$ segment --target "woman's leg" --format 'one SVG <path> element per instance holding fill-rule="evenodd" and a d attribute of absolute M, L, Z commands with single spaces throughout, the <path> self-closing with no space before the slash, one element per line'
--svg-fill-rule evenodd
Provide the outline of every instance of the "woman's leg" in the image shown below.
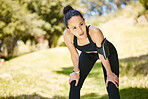
<path fill-rule="evenodd" d="M 115 73 L 119 78 L 119 64 L 118 57 L 117 53 L 113 53 L 115 54 L 112 54 L 108 57 L 111 67 L 112 72 Z M 108 91 L 109 99 L 120 99 L 119 90 L 112 82 L 108 82 L 107 93 Z M 102 63 L 102 65 L 104 73 L 105 82 L 106 82 L 107 76 L 106 71 L 103 65 Z"/>
<path fill-rule="evenodd" d="M 77 86 L 75 86 L 76 81 L 72 81 L 70 85 L 69 99 L 80 99 L 80 90 L 82 86 L 85 79 L 89 73 L 96 61 L 98 59 L 97 54 L 93 54 L 95 55 L 89 53 L 85 53 L 83 51 L 80 55 L 79 60 L 79 65 L 80 73 L 80 77 L 79 82 Z"/>

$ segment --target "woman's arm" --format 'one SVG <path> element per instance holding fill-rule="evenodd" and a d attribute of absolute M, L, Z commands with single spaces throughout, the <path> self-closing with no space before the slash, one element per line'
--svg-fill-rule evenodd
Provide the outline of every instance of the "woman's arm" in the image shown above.
<path fill-rule="evenodd" d="M 118 83 L 118 77 L 112 72 L 109 60 L 108 58 L 105 60 L 103 55 L 98 53 L 100 60 L 103 64 L 106 70 L 107 74 L 107 77 L 106 86 L 108 82 L 109 81 L 113 82 L 116 86 L 117 87 L 119 86 L 115 83 Z M 102 33 L 100 29 L 93 27 L 93 31 L 92 29 L 93 32 L 92 37 L 94 41 L 95 42 L 97 47 L 101 47 L 101 44 L 104 39 L 103 33 Z"/>
<path fill-rule="evenodd" d="M 64 41 L 66 45 L 70 52 L 72 61 L 73 63 L 74 69 L 76 72 L 79 71 L 78 63 L 79 59 L 79 55 L 78 52 L 73 44 L 73 35 L 69 33 L 65 30 L 64 33 L 63 37 L 64 35 Z M 76 84 L 75 85 L 77 86 L 79 79 L 79 73 L 74 73 L 74 72 L 70 74 L 70 76 L 69 83 L 70 83 L 74 80 L 76 80 Z"/>
<path fill-rule="evenodd" d="M 73 44 L 72 39 L 73 41 L 72 35 L 67 33 L 64 33 L 64 41 L 66 45 L 70 52 L 72 61 L 74 66 L 75 71 L 79 71 L 78 64 L 79 59 L 79 55 L 76 49 Z"/>
<path fill-rule="evenodd" d="M 94 32 L 95 31 L 93 35 L 95 42 L 97 46 L 97 47 L 101 47 L 101 44 L 104 39 L 103 33 L 102 33 L 100 29 L 96 28 L 95 28 Z M 101 62 L 102 62 L 107 72 L 107 76 L 108 75 L 112 73 L 110 66 L 110 64 L 108 58 L 105 60 L 103 55 L 102 54 L 98 54 Z"/>

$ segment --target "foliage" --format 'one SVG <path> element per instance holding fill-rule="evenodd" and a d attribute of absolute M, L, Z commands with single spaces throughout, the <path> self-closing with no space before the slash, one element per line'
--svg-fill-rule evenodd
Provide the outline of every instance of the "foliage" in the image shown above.
<path fill-rule="evenodd" d="M 48 43 L 50 48 L 53 47 L 55 47 L 57 44 L 58 38 L 62 35 L 63 29 L 64 31 L 65 25 L 63 23 L 63 7 L 69 4 L 73 6 L 77 5 L 77 7 L 80 3 L 80 0 L 75 0 L 77 1 L 73 0 L 27 0 L 29 1 L 23 0 L 19 0 L 20 4 L 25 5 L 27 6 L 27 10 L 28 9 L 32 12 L 30 13 L 35 13 L 39 16 L 40 16 L 41 19 L 50 24 L 46 27 L 42 28 L 45 32 L 46 39 L 48 39 Z"/>
<path fill-rule="evenodd" d="M 146 11 L 147 9 L 148 11 L 148 0 L 140 0 L 138 1 L 142 4 Z"/>
<path fill-rule="evenodd" d="M 102 15 L 102 16 L 97 15 L 97 16 L 92 17 L 87 20 L 87 23 L 97 26 L 103 24 L 103 23 L 107 23 L 112 20 L 117 19 L 119 17 L 124 17 L 122 16 L 134 19 L 133 21 L 136 21 L 137 19 L 137 15 L 138 17 L 139 13 L 143 13 L 144 8 L 143 7 L 139 2 L 130 2 L 130 3 L 126 5 L 127 6 L 122 9 L 117 9 L 115 13 L 109 13 L 105 16 Z M 124 19 L 119 19 L 121 21 Z M 119 23 L 121 23 L 120 21 Z"/>
<path fill-rule="evenodd" d="M 86 6 L 88 8 L 87 15 L 91 15 L 91 16 L 95 14 L 96 15 L 102 15 L 102 14 L 111 12 L 117 9 L 117 8 L 121 8 L 121 5 L 127 5 L 130 1 L 134 1 L 132 0 L 82 0 L 83 2 Z"/>
<path fill-rule="evenodd" d="M 29 13 L 29 11 L 23 7 L 21 7 L 17 1 L 5 0 L 1 0 L 0 3 L 1 8 L 0 9 L 0 27 L 1 31 L 0 40 L 1 38 L 0 44 L 1 42 L 0 46 L 2 51 L 5 49 L 2 49 L 2 48 L 6 48 L 7 53 L 6 54 L 7 57 L 12 57 L 13 55 L 14 49 L 16 45 L 17 47 L 17 42 L 18 40 L 22 40 L 25 43 L 29 38 L 32 41 L 34 41 L 34 35 L 39 35 L 44 34 L 44 32 L 41 28 L 46 22 L 42 20 L 35 14 Z"/>
<path fill-rule="evenodd" d="M 58 39 L 61 34 L 62 36 L 62 33 L 65 27 L 63 23 L 63 15 L 62 11 L 63 7 L 69 4 L 76 8 L 80 2 L 80 0 L 75 1 L 75 0 L 29 0 L 1 0 L 0 3 L 0 47 L 1 53 L 0 58 L 1 56 L 12 57 L 13 55 L 13 53 L 18 41 L 21 40 L 22 40 L 25 44 L 27 40 L 29 40 L 33 43 L 37 43 L 37 42 L 36 38 L 45 35 L 46 39 L 48 40 L 49 46 L 50 47 L 55 47 L 57 44 Z"/>

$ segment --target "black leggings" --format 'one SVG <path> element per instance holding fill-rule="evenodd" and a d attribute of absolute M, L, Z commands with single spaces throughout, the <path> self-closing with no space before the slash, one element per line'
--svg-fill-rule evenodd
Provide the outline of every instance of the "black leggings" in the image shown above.
<path fill-rule="evenodd" d="M 91 70 L 95 63 L 99 58 L 97 53 L 88 53 L 82 52 L 79 57 L 79 61 L 80 77 L 79 82 L 77 86 L 75 86 L 75 83 L 77 82 L 73 81 L 71 82 L 70 86 L 69 99 L 80 99 L 80 90 L 82 86 L 85 79 Z M 112 54 L 108 57 L 111 67 L 112 72 L 114 72 L 119 78 L 119 65 L 117 52 L 113 54 Z M 111 82 L 108 82 L 107 92 L 108 92 L 109 99 L 120 99 L 119 91 L 117 87 Z M 106 82 L 107 74 L 106 76 L 106 71 L 103 65 L 104 64 L 102 64 L 104 75 L 104 77 Z"/>

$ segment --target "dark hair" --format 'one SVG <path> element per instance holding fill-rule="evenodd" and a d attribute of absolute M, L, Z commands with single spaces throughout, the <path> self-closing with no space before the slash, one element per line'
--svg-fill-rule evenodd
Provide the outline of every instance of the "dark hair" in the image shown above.
<path fill-rule="evenodd" d="M 79 16 L 84 19 L 82 15 L 78 10 L 74 10 L 69 4 L 68 6 L 64 7 L 63 11 L 64 17 L 64 22 L 67 28 L 68 28 L 68 22 L 67 22 L 71 17 L 75 16 Z"/>

